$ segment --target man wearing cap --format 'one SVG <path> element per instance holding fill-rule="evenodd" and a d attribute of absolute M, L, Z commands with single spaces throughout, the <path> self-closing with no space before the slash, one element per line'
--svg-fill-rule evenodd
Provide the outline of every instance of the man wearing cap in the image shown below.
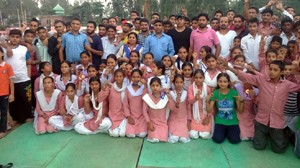
<path fill-rule="evenodd" d="M 128 33 L 131 32 L 131 29 L 133 26 L 130 21 L 124 20 L 122 22 L 122 32 L 119 34 L 118 39 L 122 41 L 124 43 L 122 44 L 127 44 L 128 40 Z"/>
<path fill-rule="evenodd" d="M 190 35 L 192 31 L 192 29 L 188 28 L 185 27 L 185 22 L 186 20 L 184 16 L 182 15 L 177 15 L 175 22 L 177 26 L 169 31 L 168 34 L 172 38 L 174 46 L 175 52 L 176 55 L 181 47 L 185 47 L 188 51 L 190 44 L 189 46 L 190 39 Z"/>

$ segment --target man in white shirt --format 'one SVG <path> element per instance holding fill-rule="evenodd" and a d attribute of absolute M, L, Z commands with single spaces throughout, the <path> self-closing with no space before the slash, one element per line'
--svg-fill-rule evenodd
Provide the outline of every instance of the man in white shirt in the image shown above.
<path fill-rule="evenodd" d="M 220 56 L 221 56 L 226 59 L 230 56 L 230 49 L 233 43 L 234 39 L 237 35 L 235 31 L 231 30 L 230 31 L 228 27 L 229 25 L 229 21 L 228 17 L 224 16 L 220 18 L 220 30 L 216 33 L 218 37 L 220 42 L 221 48 Z"/>
<path fill-rule="evenodd" d="M 259 61 L 258 57 L 259 53 L 259 44 L 261 40 L 261 35 L 258 34 L 258 28 L 259 22 L 257 18 L 251 18 L 249 21 L 249 27 L 248 25 L 249 34 L 241 39 L 241 47 L 243 50 L 244 56 L 245 54 L 246 61 L 248 64 L 257 70 L 259 70 Z"/>

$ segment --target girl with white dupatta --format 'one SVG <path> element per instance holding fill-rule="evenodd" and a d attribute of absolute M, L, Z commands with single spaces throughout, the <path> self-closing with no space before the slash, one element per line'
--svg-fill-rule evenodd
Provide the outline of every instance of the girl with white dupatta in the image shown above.
<path fill-rule="evenodd" d="M 91 77 L 89 81 L 90 90 L 90 94 L 86 94 L 84 98 L 84 110 L 86 114 L 86 115 L 90 115 L 90 119 L 84 122 L 80 122 L 74 126 L 74 130 L 80 134 L 87 134 L 85 135 L 100 133 L 107 133 L 109 129 L 111 126 L 111 122 L 109 118 L 107 116 L 107 110 L 106 110 L 104 105 L 103 104 L 103 96 L 101 90 L 101 85 L 100 81 L 98 77 Z"/>
<path fill-rule="evenodd" d="M 36 103 L 35 113 L 34 126 L 36 134 L 43 134 L 47 132 L 51 133 L 57 131 L 53 126 L 48 123 L 48 121 L 50 117 L 58 114 L 59 112 L 59 106 L 62 95 L 61 91 L 57 89 L 54 89 L 54 80 L 53 78 L 48 76 L 43 79 L 43 87 L 44 89 L 37 92 L 36 95 L 37 100 Z"/>
<path fill-rule="evenodd" d="M 109 130 L 109 135 L 113 137 L 124 137 L 126 128 L 127 120 L 124 114 L 123 105 L 124 100 L 125 96 L 125 91 L 127 86 L 128 85 L 124 83 L 124 79 L 125 75 L 124 72 L 120 69 L 119 69 L 114 72 L 114 79 L 115 81 L 110 87 L 103 89 L 103 97 L 101 98 L 106 99 L 107 97 L 109 104 L 109 108 L 108 115 L 111 120 L 112 124 L 111 128 Z"/>
<path fill-rule="evenodd" d="M 204 74 L 202 70 L 201 69 L 197 69 L 194 73 L 194 80 L 193 84 L 188 87 L 188 101 L 191 106 L 192 110 L 192 116 L 189 124 L 190 130 L 190 137 L 194 139 L 198 139 L 199 137 L 203 139 L 209 139 L 212 137 L 213 129 L 213 120 L 212 113 L 208 113 L 206 109 L 207 103 L 206 104 L 206 99 L 211 92 L 210 88 L 204 83 Z"/>
<path fill-rule="evenodd" d="M 205 84 L 211 88 L 216 88 L 217 86 L 217 77 L 221 72 L 217 67 L 217 57 L 211 54 L 210 54 L 205 57 L 207 68 L 205 72 L 204 70 L 204 75 L 205 79 L 204 82 L 207 83 Z M 234 83 L 239 81 L 236 75 L 230 71 L 228 70 L 227 70 L 223 72 L 225 72 L 229 75 L 230 79 L 231 82 Z"/>
<path fill-rule="evenodd" d="M 126 136 L 130 138 L 138 137 L 143 138 L 147 135 L 147 124 L 142 112 L 143 108 L 143 98 L 142 100 L 143 95 L 147 93 L 146 81 L 142 78 L 142 71 L 138 69 L 134 69 L 131 74 L 131 80 L 132 80 L 130 85 L 128 85 L 125 94 L 125 98 L 123 103 L 123 107 L 125 115 L 127 119 L 126 132 Z"/>
<path fill-rule="evenodd" d="M 148 135 L 147 140 L 153 143 L 156 143 L 161 141 L 166 142 L 168 141 L 168 136 L 167 111 L 169 107 L 169 100 L 167 96 L 164 92 L 161 92 L 162 85 L 160 79 L 157 77 L 155 77 L 151 79 L 150 84 L 152 92 L 144 95 L 143 98 L 143 114 L 147 123 L 148 131 Z"/>
<path fill-rule="evenodd" d="M 74 83 L 68 83 L 66 86 L 66 95 L 62 97 L 60 104 L 60 115 L 53 116 L 49 118 L 49 123 L 54 127 L 59 130 L 63 130 L 67 131 L 73 129 L 74 127 L 77 123 L 85 121 L 84 106 L 84 102 L 83 97 L 80 97 L 76 96 L 76 87 Z"/>
<path fill-rule="evenodd" d="M 174 76 L 174 83 L 175 89 L 167 94 L 169 99 L 170 107 L 170 114 L 168 122 L 169 132 L 169 136 L 168 141 L 171 143 L 181 142 L 186 143 L 190 141 L 188 127 L 188 118 L 190 121 L 191 115 L 190 117 L 191 111 L 189 110 L 191 110 L 190 106 L 187 101 L 187 91 L 183 89 L 184 83 L 184 78 L 182 75 L 178 74 Z"/>
<path fill-rule="evenodd" d="M 44 78 L 49 76 L 53 78 L 54 79 L 55 79 L 57 75 L 52 72 L 52 66 L 50 62 L 41 62 L 39 65 L 39 72 L 42 74 L 37 78 L 36 79 L 34 83 L 34 90 L 35 96 L 37 92 L 44 89 L 43 84 L 43 80 Z"/>
<path fill-rule="evenodd" d="M 65 93 L 66 87 L 67 84 L 70 83 L 74 83 L 76 81 L 77 77 L 75 75 L 71 74 L 71 66 L 70 62 L 66 61 L 63 61 L 61 64 L 61 72 L 62 74 L 57 76 L 55 79 L 56 88 L 63 92 L 64 93 Z"/>
<path fill-rule="evenodd" d="M 153 72 L 155 76 L 155 77 L 159 78 L 161 81 L 162 92 L 163 91 L 168 91 L 171 87 L 171 82 L 170 78 L 166 75 L 165 74 L 165 65 L 161 62 L 156 62 L 155 65 L 157 65 L 153 68 Z M 152 78 L 155 78 L 153 77 L 152 77 L 148 79 L 148 91 L 151 92 L 152 92 L 152 90 L 150 86 L 151 85 L 150 82 Z"/>
<path fill-rule="evenodd" d="M 85 78 L 84 74 L 83 73 L 83 72 L 78 70 L 77 73 L 77 78 L 76 82 L 75 82 L 77 86 L 76 95 L 79 96 L 84 96 L 84 95 L 89 93 L 90 92 L 89 87 L 89 79 L 92 77 L 97 77 L 97 69 L 94 65 L 90 64 L 92 65 L 89 65 L 87 69 L 88 73 L 88 78 Z"/>

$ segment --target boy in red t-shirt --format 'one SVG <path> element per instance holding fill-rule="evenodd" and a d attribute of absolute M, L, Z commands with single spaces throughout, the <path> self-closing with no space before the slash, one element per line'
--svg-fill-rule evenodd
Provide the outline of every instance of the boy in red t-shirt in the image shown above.
<path fill-rule="evenodd" d="M 7 127 L 7 113 L 8 103 L 14 101 L 14 83 L 12 79 L 14 77 L 14 73 L 10 65 L 4 62 L 3 59 L 4 58 L 3 49 L 0 47 L 0 92 L 0 111 L 1 115 L 0 124 L 0 139 L 4 137 L 6 135 Z"/>

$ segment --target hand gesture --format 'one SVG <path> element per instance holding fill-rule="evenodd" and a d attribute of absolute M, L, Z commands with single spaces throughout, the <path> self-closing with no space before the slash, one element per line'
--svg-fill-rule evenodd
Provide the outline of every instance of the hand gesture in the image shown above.
<path fill-rule="evenodd" d="M 147 83 L 145 79 L 141 79 L 140 81 L 143 85 L 147 85 Z"/>
<path fill-rule="evenodd" d="M 202 122 L 202 124 L 206 126 L 207 125 L 210 123 L 211 117 L 212 116 L 206 116 Z"/>
<path fill-rule="evenodd" d="M 195 51 L 193 51 L 192 56 L 193 60 L 196 60 L 197 58 L 197 52 Z"/>
<path fill-rule="evenodd" d="M 90 102 L 91 95 L 90 94 L 86 94 L 84 97 L 84 101 L 86 102 Z"/>
<path fill-rule="evenodd" d="M 127 117 L 128 123 L 128 124 L 133 125 L 135 125 L 135 120 L 130 116 Z"/>
<path fill-rule="evenodd" d="M 275 7 L 280 10 L 284 10 L 284 8 L 282 2 L 278 1 L 276 1 Z"/>
<path fill-rule="evenodd" d="M 209 94 L 206 98 L 207 103 L 209 100 L 210 102 L 211 97 L 213 97 L 213 93 Z"/>
<path fill-rule="evenodd" d="M 201 97 L 200 96 L 202 92 L 202 90 L 198 90 L 195 96 L 195 97 L 198 101 Z"/>
<path fill-rule="evenodd" d="M 62 41 L 62 37 L 58 37 L 57 40 L 58 45 L 61 45 Z"/>
<path fill-rule="evenodd" d="M 149 131 L 155 131 L 155 127 L 153 125 L 151 121 L 147 123 L 147 127 Z"/>

